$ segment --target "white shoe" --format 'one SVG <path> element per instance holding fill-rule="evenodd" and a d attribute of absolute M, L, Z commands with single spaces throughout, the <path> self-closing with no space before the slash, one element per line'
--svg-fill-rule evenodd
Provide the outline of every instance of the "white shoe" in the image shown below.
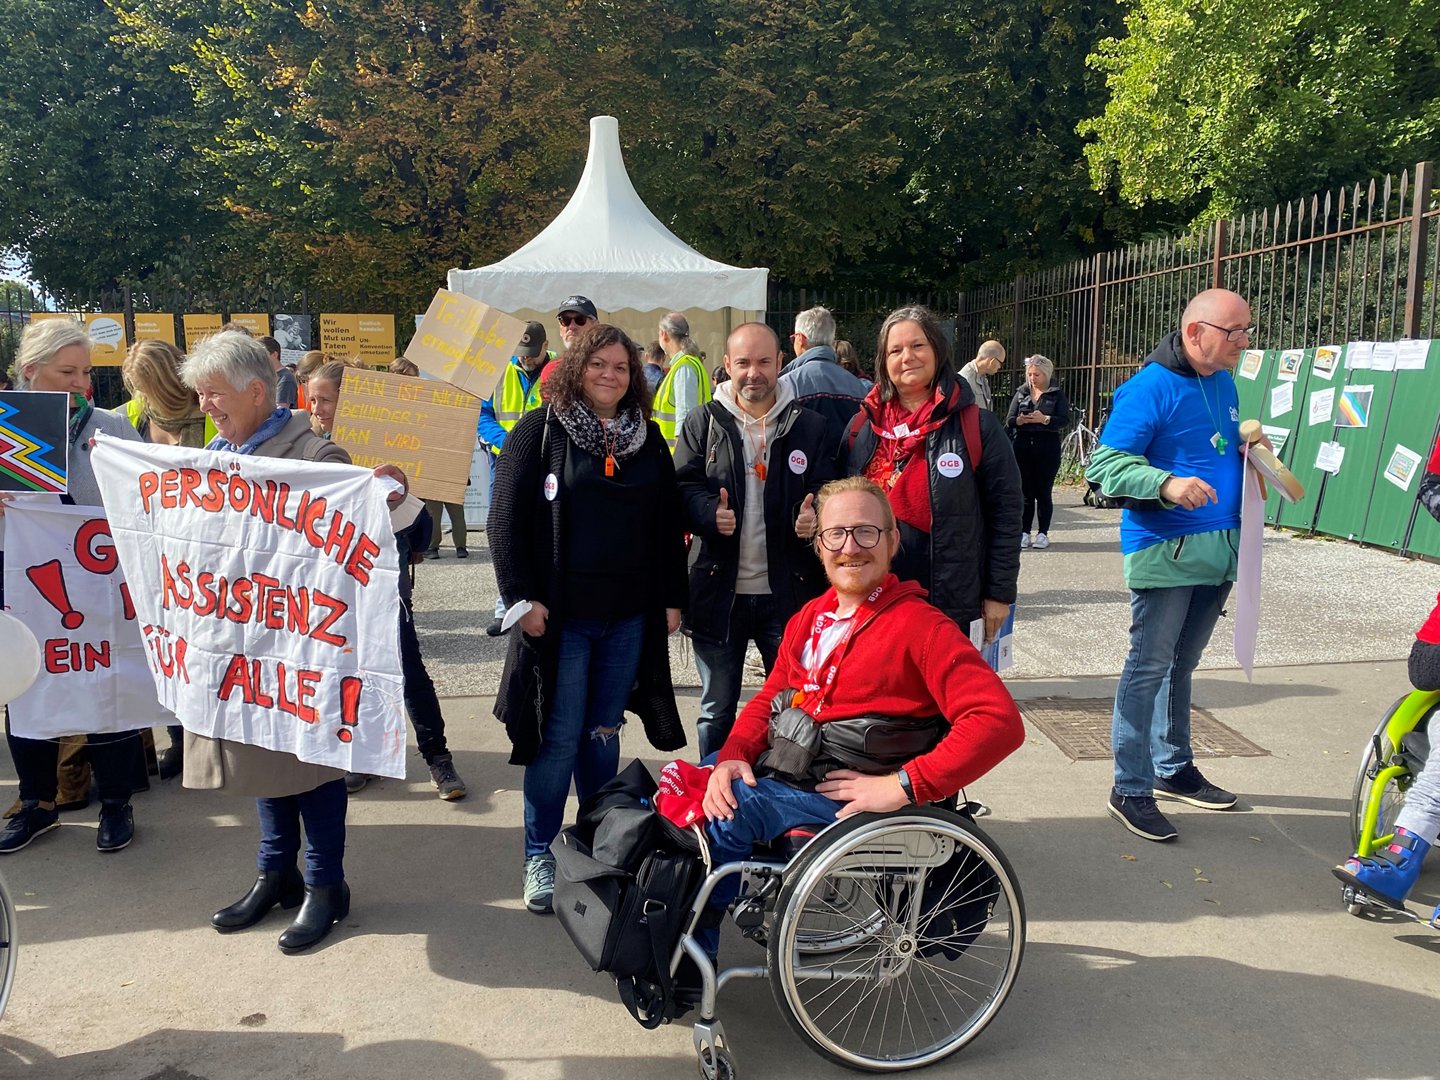
<path fill-rule="evenodd" d="M 1031 538 L 1028 534 L 1022 533 L 1020 544 L 1022 550 L 1030 548 L 1032 544 Z"/>
<path fill-rule="evenodd" d="M 1036 550 L 1043 550 L 1048 548 L 1050 543 L 1047 534 L 1043 533 L 1039 533 L 1036 537 L 1033 546 Z"/>

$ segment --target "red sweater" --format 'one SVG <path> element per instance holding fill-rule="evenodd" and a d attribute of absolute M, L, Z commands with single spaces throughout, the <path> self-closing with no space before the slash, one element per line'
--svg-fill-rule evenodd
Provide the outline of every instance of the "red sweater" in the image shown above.
<path fill-rule="evenodd" d="M 952 727 L 936 747 L 905 765 L 918 803 L 948 797 L 982 776 L 1021 745 L 1025 734 L 1019 711 L 1008 690 L 950 618 L 924 600 L 925 591 L 916 582 L 900 582 L 892 574 L 885 583 L 879 609 L 854 631 L 821 714 L 821 722 L 870 715 L 902 717 L 944 716 Z M 837 599 L 832 588 L 802 608 L 788 623 L 775 667 L 759 693 L 744 707 L 717 759 L 755 762 L 768 747 L 769 702 L 782 688 L 803 686 L 807 677 L 801 658 L 818 612 L 833 610 Z"/>

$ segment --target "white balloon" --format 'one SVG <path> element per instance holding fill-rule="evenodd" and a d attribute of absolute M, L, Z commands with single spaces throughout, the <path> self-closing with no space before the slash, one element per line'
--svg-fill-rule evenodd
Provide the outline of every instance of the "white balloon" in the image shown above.
<path fill-rule="evenodd" d="M 6 613 L 0 611 L 0 657 L 6 658 L 0 664 L 0 705 L 7 704 L 26 692 L 34 682 L 40 670 L 40 651 L 38 642 L 33 633 L 21 621 Z"/>

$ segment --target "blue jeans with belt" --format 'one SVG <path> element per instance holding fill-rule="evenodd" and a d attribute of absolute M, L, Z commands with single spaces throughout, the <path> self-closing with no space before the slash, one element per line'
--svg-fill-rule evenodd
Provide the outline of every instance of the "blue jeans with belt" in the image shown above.
<path fill-rule="evenodd" d="M 617 620 L 574 618 L 565 620 L 558 631 L 560 637 L 557 673 L 550 711 L 543 728 L 539 751 L 525 769 L 523 789 L 526 858 L 546 853 L 560 830 L 572 780 L 581 803 L 618 773 L 620 729 L 626 703 L 636 679 L 644 633 L 644 615 Z"/>
<path fill-rule="evenodd" d="M 344 779 L 340 778 L 299 794 L 285 797 L 257 799 L 261 836 L 256 865 L 260 871 L 289 869 L 295 865 L 301 844 L 301 826 L 303 821 L 306 844 L 303 876 L 306 883 L 315 886 L 337 885 L 344 880 L 343 863 L 345 840 L 345 819 L 348 799 Z"/>
<path fill-rule="evenodd" d="M 1152 795 L 1154 777 L 1172 777 L 1194 761 L 1190 741 L 1192 675 L 1213 632 L 1233 583 L 1132 590 L 1131 646 L 1118 683 L 1112 719 L 1112 747 L 1114 755 L 1114 790 L 1123 797 Z"/>

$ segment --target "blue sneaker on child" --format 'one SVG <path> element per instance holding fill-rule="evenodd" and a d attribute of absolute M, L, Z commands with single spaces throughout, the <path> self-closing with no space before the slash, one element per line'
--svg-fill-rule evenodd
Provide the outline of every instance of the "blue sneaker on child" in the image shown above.
<path fill-rule="evenodd" d="M 1334 868 L 1332 873 L 1341 881 L 1392 907 L 1400 908 L 1417 880 L 1425 857 L 1431 845 L 1403 828 L 1397 828 L 1391 843 L 1368 858 L 1353 856 L 1342 865 Z"/>

